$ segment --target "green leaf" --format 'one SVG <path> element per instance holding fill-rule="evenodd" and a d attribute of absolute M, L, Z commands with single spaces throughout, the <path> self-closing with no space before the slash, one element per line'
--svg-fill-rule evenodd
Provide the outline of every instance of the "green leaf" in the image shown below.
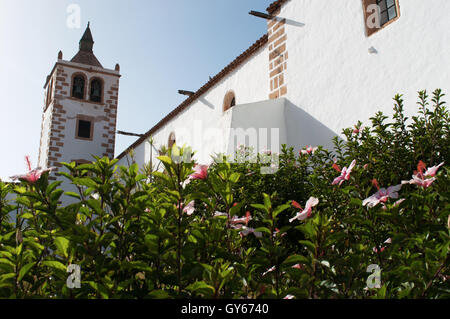
<path fill-rule="evenodd" d="M 34 218 L 33 214 L 29 213 L 24 213 L 20 216 L 24 219 L 30 219 Z"/>
<path fill-rule="evenodd" d="M 300 240 L 299 243 L 307 247 L 311 252 L 315 252 L 315 248 L 316 248 L 314 244 L 312 242 L 305 240 Z"/>
<path fill-rule="evenodd" d="M 164 290 L 154 290 L 148 294 L 148 297 L 154 299 L 166 299 L 170 298 L 170 295 Z"/>
<path fill-rule="evenodd" d="M 172 161 L 170 157 L 166 156 L 160 156 L 158 157 L 157 157 L 160 161 L 170 166 L 171 164 L 172 166 Z"/>
<path fill-rule="evenodd" d="M 275 209 L 273 213 L 273 217 L 276 218 L 278 214 L 279 214 L 285 210 L 291 207 L 290 206 L 289 204 L 285 204 L 280 206 L 279 206 Z"/>
<path fill-rule="evenodd" d="M 22 279 L 29 271 L 35 264 L 35 262 L 31 262 L 22 267 L 20 271 L 19 272 L 18 281 L 21 281 Z"/>
<path fill-rule="evenodd" d="M 205 295 L 205 297 L 211 296 L 213 295 L 215 290 L 214 287 L 213 287 L 202 281 L 198 281 L 194 283 L 185 288 L 192 292 L 193 292 Z"/>
<path fill-rule="evenodd" d="M 5 258 L 0 258 L 0 264 L 4 264 L 8 265 L 12 267 L 15 267 L 15 264 L 9 260 Z"/>
<path fill-rule="evenodd" d="M 100 293 L 101 297 L 105 299 L 109 299 L 109 293 L 107 289 L 104 285 L 96 283 L 97 282 L 89 281 L 88 283 L 96 292 Z"/>
<path fill-rule="evenodd" d="M 268 211 L 266 207 L 264 205 L 260 204 L 251 204 L 251 206 L 255 208 L 263 211 L 267 213 L 268 213 Z"/>
<path fill-rule="evenodd" d="M 65 192 L 64 194 L 68 196 L 73 197 L 79 199 L 81 199 L 79 194 L 78 194 L 74 192 Z"/>
<path fill-rule="evenodd" d="M 265 193 L 263 193 L 264 201 L 264 206 L 265 206 L 268 211 L 272 206 L 270 198 L 270 196 Z"/>
<path fill-rule="evenodd" d="M 80 185 L 93 188 L 95 189 L 97 186 L 97 184 L 90 178 L 75 178 L 74 180 L 74 184 L 79 185 Z"/>
<path fill-rule="evenodd" d="M 352 205 L 359 207 L 362 207 L 362 200 L 358 198 L 351 198 L 349 204 Z"/>
<path fill-rule="evenodd" d="M 234 174 L 233 172 L 229 178 L 229 180 L 233 183 L 237 183 L 240 177 L 240 174 L 235 172 Z"/>
<path fill-rule="evenodd" d="M 43 260 L 42 265 L 59 270 L 66 272 L 67 271 L 67 267 L 65 265 L 58 261 L 44 261 Z"/>
<path fill-rule="evenodd" d="M 257 232 L 261 232 L 266 233 L 270 235 L 271 235 L 271 234 L 270 230 L 266 227 L 259 227 L 254 230 Z"/>
<path fill-rule="evenodd" d="M 284 260 L 283 264 L 298 264 L 296 263 L 303 264 L 309 264 L 309 258 L 306 257 L 301 255 L 293 255 L 291 256 L 290 256 Z"/>
<path fill-rule="evenodd" d="M 68 256 L 68 247 L 70 242 L 67 238 L 61 237 L 56 237 L 54 240 L 54 242 L 57 248 L 58 252 L 62 253 L 63 256 L 67 258 Z"/>

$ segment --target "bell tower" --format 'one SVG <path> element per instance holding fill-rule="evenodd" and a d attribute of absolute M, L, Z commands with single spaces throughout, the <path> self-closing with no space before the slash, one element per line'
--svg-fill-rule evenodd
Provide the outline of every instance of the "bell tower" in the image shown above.
<path fill-rule="evenodd" d="M 62 52 L 58 52 L 58 59 L 46 80 L 44 87 L 45 92 L 39 153 L 39 166 L 62 168 L 61 162 L 73 162 L 82 163 L 94 160 L 92 155 L 113 158 L 114 152 L 120 70 L 118 63 L 113 70 L 104 68 L 93 53 L 94 40 L 88 23 L 87 27 L 79 43 L 79 51 L 70 61 L 64 60 Z M 52 174 L 49 179 L 56 180 L 56 176 Z"/>

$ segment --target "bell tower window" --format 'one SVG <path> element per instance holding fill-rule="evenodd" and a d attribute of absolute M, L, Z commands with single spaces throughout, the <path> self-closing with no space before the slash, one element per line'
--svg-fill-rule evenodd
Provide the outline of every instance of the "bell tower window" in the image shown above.
<path fill-rule="evenodd" d="M 49 105 L 52 98 L 53 81 L 53 79 L 51 79 L 50 83 L 48 85 L 47 90 L 46 107 Z"/>
<path fill-rule="evenodd" d="M 99 79 L 94 79 L 91 81 L 90 94 L 90 101 L 95 102 L 102 102 L 102 81 Z"/>
<path fill-rule="evenodd" d="M 72 92 L 71 96 L 78 99 L 84 99 L 84 94 L 85 80 L 83 76 L 77 75 L 73 78 L 72 91 Z"/>

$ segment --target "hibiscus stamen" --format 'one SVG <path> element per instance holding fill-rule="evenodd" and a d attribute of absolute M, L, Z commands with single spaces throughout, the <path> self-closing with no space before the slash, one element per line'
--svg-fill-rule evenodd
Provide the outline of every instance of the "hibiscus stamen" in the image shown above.
<path fill-rule="evenodd" d="M 29 155 L 26 155 L 25 157 L 26 165 L 28 169 L 28 171 L 31 171 L 32 170 L 31 165 L 31 163 Z"/>
<path fill-rule="evenodd" d="M 377 190 L 380 190 L 380 187 L 378 182 L 374 177 L 371 182 L 373 186 L 377 188 Z"/>

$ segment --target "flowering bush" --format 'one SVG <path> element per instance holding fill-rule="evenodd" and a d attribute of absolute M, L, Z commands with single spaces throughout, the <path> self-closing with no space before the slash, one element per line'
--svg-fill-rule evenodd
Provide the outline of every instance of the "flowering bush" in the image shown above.
<path fill-rule="evenodd" d="M 419 113 L 410 121 L 404 116 L 402 96 L 395 96 L 393 122 L 387 123 L 388 116 L 378 113 L 371 119 L 372 127 L 362 127 L 361 123 L 344 131 L 347 141 L 336 139 L 334 151 L 308 146 L 297 154 L 285 146 L 279 156 L 279 169 L 273 174 L 260 174 L 262 154 L 253 155 L 248 148 L 238 149 L 255 159 L 238 164 L 218 159 L 210 167 L 181 161 L 182 156 L 192 156 L 190 149 L 173 146 L 166 155 L 159 157 L 164 166 L 164 172 L 140 172 L 138 166 L 116 167 L 117 160 L 99 158 L 88 164 L 63 163 L 68 171 L 59 173 L 76 186 L 78 192 L 65 192 L 76 202 L 64 207 L 59 204 L 63 191 L 59 189 L 60 181 L 49 183 L 49 170 L 37 169 L 19 177 L 19 184 L 0 183 L 0 298 L 182 298 L 186 297 L 221 298 L 448 298 L 450 290 L 449 263 L 450 192 L 448 163 L 450 154 L 449 117 L 439 89 L 432 96 L 433 108 L 429 110 L 426 92 L 419 92 Z M 79 288 L 68 285 L 68 265 L 80 265 L 81 282 Z M 367 267 L 375 263 L 381 270 L 379 288 L 369 285 Z M 16 194 L 15 203 L 6 200 L 10 193 Z"/>

